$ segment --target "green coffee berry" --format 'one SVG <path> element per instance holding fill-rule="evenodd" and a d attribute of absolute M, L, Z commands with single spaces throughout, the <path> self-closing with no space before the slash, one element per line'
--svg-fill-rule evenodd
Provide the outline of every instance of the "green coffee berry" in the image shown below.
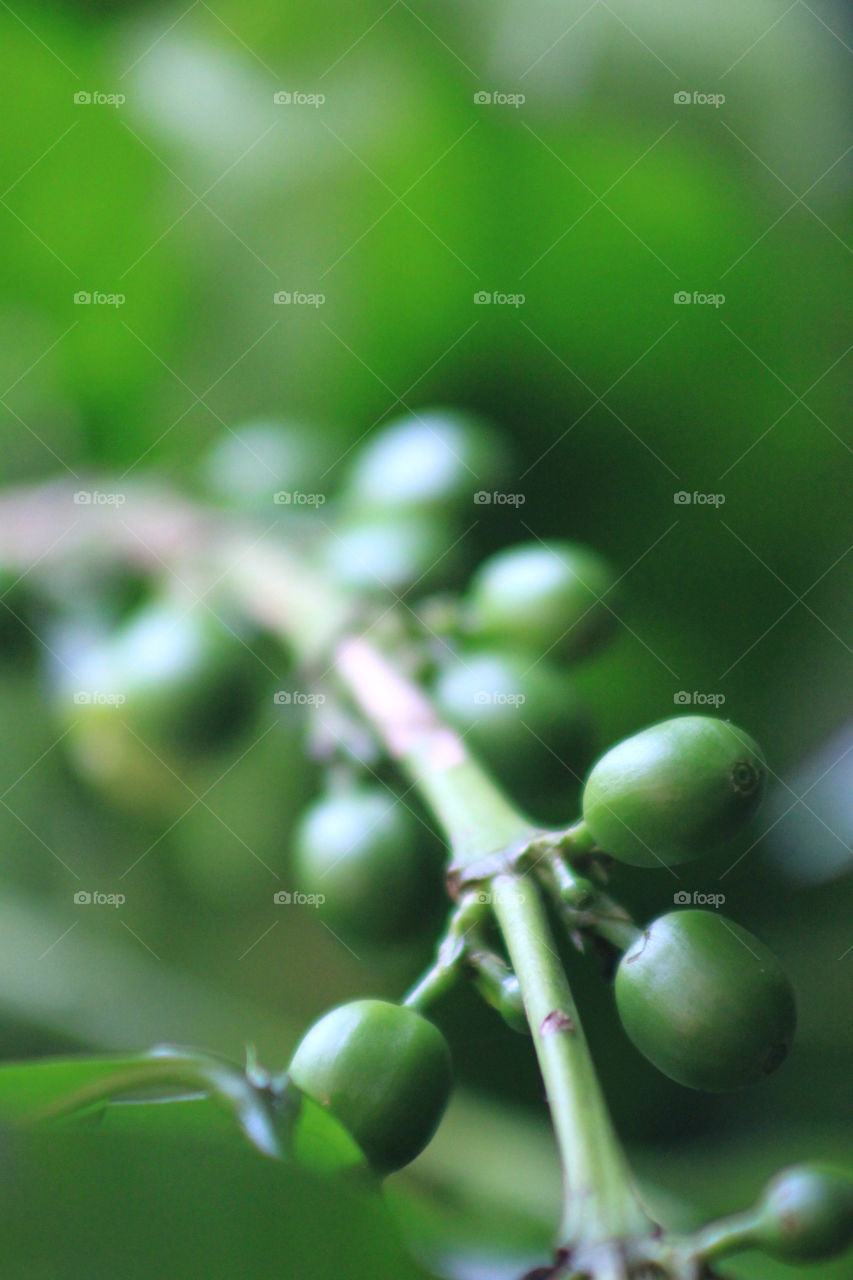
<path fill-rule="evenodd" d="M 375 785 L 344 786 L 320 796 L 304 813 L 294 835 L 294 872 L 303 891 L 324 895 L 323 910 L 334 927 L 359 936 L 386 942 L 404 937 L 418 926 L 437 896 L 438 878 L 419 823 L 391 792 Z"/>
<path fill-rule="evenodd" d="M 441 712 L 465 735 L 466 743 L 492 767 L 500 777 L 517 788 L 520 775 L 540 770 L 552 751 L 571 768 L 576 766 L 589 737 L 588 722 L 568 675 L 543 661 L 531 662 L 530 656 L 496 650 L 463 653 L 444 663 L 438 673 L 433 696 Z"/>
<path fill-rule="evenodd" d="M 735 923 L 711 911 L 689 910 L 668 913 L 654 921 L 621 958 L 615 980 L 616 1004 L 623 1027 L 638 1050 L 664 1074 L 687 1087 L 714 1092 L 725 1091 L 756 1082 L 780 1066 L 791 1046 L 796 1018 L 792 989 L 776 958 L 756 937 Z"/>
<path fill-rule="evenodd" d="M 499 552 L 484 561 L 472 579 L 464 606 L 467 631 L 480 641 L 495 641 L 529 651 L 539 657 L 547 653 L 557 657 L 580 658 L 601 645 L 614 632 L 616 619 L 604 599 L 615 581 L 610 567 L 596 552 L 569 542 L 527 543 Z"/>
<path fill-rule="evenodd" d="M 324 565 L 339 583 L 350 589 L 379 593 L 388 590 L 399 592 L 416 583 L 420 590 L 441 580 L 452 569 L 455 557 L 448 553 L 448 540 L 444 522 L 429 512 L 379 511 L 363 517 L 350 516 L 339 524 L 323 545 L 322 556 Z"/>
<path fill-rule="evenodd" d="M 289 1069 L 291 1078 L 302 1091 L 333 1113 L 351 1133 L 378 1174 L 390 1173 L 413 1160 L 429 1142 L 443 1114 L 451 1089 L 451 1058 L 445 1038 L 435 1026 L 410 1008 L 376 1000 L 359 1000 L 331 1010 L 310 1029 L 295 1052 Z"/>
<path fill-rule="evenodd" d="M 306 495 L 315 495 L 324 485 L 323 475 L 329 464 L 328 449 L 324 447 L 325 435 L 318 430 L 310 431 L 303 424 L 273 419 L 258 419 L 243 424 L 217 439 L 201 461 L 201 479 L 206 489 L 216 498 L 233 507 L 264 509 L 272 516 L 275 497 L 279 494 L 279 506 L 292 510 L 316 510 L 316 504 L 303 501 Z"/>
<path fill-rule="evenodd" d="M 809 1164 L 789 1168 L 778 1174 L 765 1188 L 757 1208 L 756 1243 L 768 1253 L 781 1259 L 793 1261 L 816 1261 L 832 1257 L 853 1245 L 853 1178 L 844 1171 L 820 1164 Z"/>
<path fill-rule="evenodd" d="M 75 662 L 75 717 L 89 721 L 120 720 L 151 750 L 193 752 L 222 744 L 244 727 L 252 712 L 260 665 L 240 636 L 205 607 L 162 598 L 142 606 L 100 643 L 92 644 Z"/>
<path fill-rule="evenodd" d="M 702 856 L 732 837 L 754 813 L 762 796 L 766 769 L 761 751 L 751 738 L 729 722 L 705 716 L 684 716 L 661 722 L 621 742 L 605 754 L 592 769 L 583 791 L 583 815 L 586 826 L 601 849 L 621 861 L 643 867 L 673 865 Z"/>
<path fill-rule="evenodd" d="M 435 507 L 454 501 L 473 501 L 474 493 L 502 473 L 504 464 L 500 444 L 486 423 L 474 415 L 443 409 L 425 409 L 415 415 L 398 418 L 370 437 L 358 453 L 345 496 L 350 505 L 368 510 Z"/>

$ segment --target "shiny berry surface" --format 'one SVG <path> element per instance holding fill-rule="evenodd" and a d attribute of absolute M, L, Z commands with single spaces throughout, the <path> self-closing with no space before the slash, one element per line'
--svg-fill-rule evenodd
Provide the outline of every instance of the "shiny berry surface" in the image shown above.
<path fill-rule="evenodd" d="M 451 1085 L 451 1059 L 445 1038 L 433 1024 L 409 1008 L 378 1000 L 358 1000 L 331 1010 L 310 1029 L 298 1047 L 290 1065 L 290 1076 L 302 1091 L 329 1110 L 348 1128 L 377 1172 L 384 1174 L 400 1168 L 416 1157 L 431 1139 L 448 1101 Z"/>
<path fill-rule="evenodd" d="M 756 742 L 730 722 L 706 716 L 684 716 L 663 721 L 617 744 L 594 765 L 583 791 L 583 818 L 600 849 L 621 861 L 637 866 L 652 867 L 671 866 L 703 856 L 734 836 L 755 813 L 764 789 L 766 766 Z"/>
<path fill-rule="evenodd" d="M 790 983 L 775 957 L 756 937 L 732 921 L 712 911 L 687 910 L 671 912 L 655 920 L 623 955 L 615 979 L 616 1004 L 622 1025 L 637 1049 L 665 1075 L 686 1087 L 713 1092 L 726 1091 L 753 1083 L 777 1069 L 788 1054 L 795 1028 L 795 1005 Z"/>

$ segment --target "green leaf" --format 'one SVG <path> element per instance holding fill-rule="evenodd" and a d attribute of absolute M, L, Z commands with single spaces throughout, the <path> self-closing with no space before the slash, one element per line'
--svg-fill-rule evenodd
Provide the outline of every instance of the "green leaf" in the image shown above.
<path fill-rule="evenodd" d="M 5 1118 L 21 1119 L 115 1073 L 132 1069 L 142 1061 L 142 1057 L 120 1058 L 82 1058 L 49 1059 L 26 1063 L 4 1064 L 0 1069 L 0 1114 Z"/>
<path fill-rule="evenodd" d="M 4 1183 L 0 1206 L 0 1272 L 6 1280 L 29 1280 L 38 1275 L 56 1280 L 150 1280 L 154 1277 L 203 1277 L 208 1280 L 338 1280 L 424 1280 L 425 1273 L 406 1255 L 389 1213 L 377 1190 L 309 1172 L 294 1164 L 260 1159 L 250 1149 L 153 1136 L 59 1131 L 47 1132 L 14 1130 L 4 1135 Z"/>
<path fill-rule="evenodd" d="M 243 1141 L 240 1131 L 218 1105 L 208 1096 L 194 1095 L 157 1100 L 112 1102 L 99 1113 L 104 1132 L 131 1135 L 136 1134 L 170 1138 L 194 1138 L 224 1142 Z M 311 1100 L 304 1098 L 291 1132 L 289 1154 L 300 1164 L 318 1172 L 332 1172 L 366 1166 L 365 1158 L 352 1137 L 330 1114 Z"/>
<path fill-rule="evenodd" d="M 110 1133 L 153 1135 L 170 1138 L 192 1137 L 223 1142 L 246 1139 L 264 1155 L 289 1156 L 313 1170 L 330 1171 L 364 1166 L 364 1156 L 352 1138 L 334 1118 L 309 1099 L 302 1098 L 285 1077 L 274 1082 L 256 1067 L 248 1074 L 219 1059 L 192 1050 L 165 1048 L 132 1058 L 84 1059 L 58 1059 L 0 1067 L 0 1117 L 35 1124 L 65 1122 L 90 1124 L 94 1118 Z"/>
<path fill-rule="evenodd" d="M 309 1168 L 322 1172 L 327 1172 L 366 1165 L 366 1158 L 347 1130 L 327 1111 L 312 1100 L 304 1097 L 292 1134 L 292 1154 L 297 1161 Z"/>

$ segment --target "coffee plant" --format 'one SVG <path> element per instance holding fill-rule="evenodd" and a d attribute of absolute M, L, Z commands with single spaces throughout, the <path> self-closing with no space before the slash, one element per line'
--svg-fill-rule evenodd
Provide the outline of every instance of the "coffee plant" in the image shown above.
<path fill-rule="evenodd" d="M 291 848 L 300 883 L 341 938 L 368 939 L 374 954 L 425 929 L 443 899 L 447 916 L 430 966 L 398 1002 L 360 997 L 326 1012 L 307 1030 L 285 1069 L 271 1075 L 250 1055 L 242 1068 L 200 1050 L 167 1046 L 117 1059 L 68 1058 L 0 1067 L 0 1111 L 11 1136 L 50 1129 L 59 1141 L 122 1107 L 186 1110 L 189 1099 L 208 1103 L 266 1160 L 321 1172 L 362 1193 L 419 1156 L 440 1123 L 453 1086 L 453 1052 L 435 1010 L 453 986 L 467 982 L 536 1054 L 562 1166 L 564 1195 L 553 1250 L 528 1280 L 701 1280 L 726 1253 L 750 1248 L 793 1263 L 832 1257 L 853 1243 L 853 1178 L 841 1169 L 812 1163 L 785 1169 L 765 1187 L 755 1206 L 689 1233 L 672 1233 L 645 1206 L 611 1121 L 554 930 L 601 971 L 601 1000 L 613 999 L 626 1037 L 663 1075 L 691 1089 L 719 1092 L 756 1084 L 783 1065 L 795 1032 L 795 1001 L 789 981 L 772 953 L 741 925 L 712 910 L 674 910 L 639 924 L 616 894 L 622 865 L 654 871 L 701 858 L 739 834 L 761 801 L 767 770 L 761 749 L 744 730 L 720 717 L 684 714 L 651 726 L 608 749 L 586 775 L 579 812 L 549 784 L 548 806 L 565 820 L 544 824 L 522 813 L 513 795 L 541 769 L 529 745 L 537 738 L 563 759 L 582 757 L 587 718 L 572 684 L 569 663 L 590 662 L 617 630 L 612 598 L 618 575 L 595 551 L 569 542 L 532 540 L 489 556 L 461 591 L 442 590 L 457 548 L 447 529 L 471 502 L 471 475 L 499 477 L 504 450 L 479 420 L 439 411 L 391 424 L 359 449 L 345 487 L 328 510 L 285 489 L 275 536 L 258 536 L 258 509 L 273 496 L 238 473 L 232 439 L 205 462 L 206 499 L 177 495 L 151 479 L 123 488 L 124 504 L 81 502 L 71 523 L 73 491 L 63 483 L 8 493 L 2 500 L 0 555 L 15 646 L 47 618 L 53 637 L 73 638 L 75 679 L 91 689 L 121 691 L 121 706 L 93 697 L 68 711 L 67 678 L 54 675 L 56 715 L 69 721 L 67 752 L 89 783 L 148 805 L 160 789 L 149 761 L 195 758 L 228 741 L 258 695 L 247 640 L 284 647 L 304 704 L 305 748 L 323 775 L 321 789 L 298 821 Z M 447 847 L 443 877 L 421 825 L 401 797 L 411 788 L 439 825 Z M 249 443 L 272 459 L 283 487 L 292 460 L 272 429 L 255 427 Z"/>

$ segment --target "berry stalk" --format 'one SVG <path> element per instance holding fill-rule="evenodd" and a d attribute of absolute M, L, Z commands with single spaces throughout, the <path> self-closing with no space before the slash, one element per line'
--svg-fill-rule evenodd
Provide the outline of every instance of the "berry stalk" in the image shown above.
<path fill-rule="evenodd" d="M 512 807 L 479 763 L 469 754 L 461 738 L 439 720 L 426 698 L 363 638 L 349 638 L 338 646 L 337 669 L 359 706 L 435 812 L 446 833 L 458 873 L 476 874 L 489 896 L 518 979 L 548 1099 L 563 1170 L 564 1196 L 558 1244 L 566 1248 L 650 1235 L 654 1229 L 634 1191 L 624 1153 L 615 1134 L 535 878 L 511 870 L 517 856 L 539 833 Z"/>
<path fill-rule="evenodd" d="M 506 873 L 491 880 L 494 908 L 524 999 L 526 1012 L 546 1090 L 562 1161 L 564 1182 L 563 1212 L 559 1234 L 560 1245 L 566 1248 L 645 1236 L 653 1232 L 653 1224 L 644 1212 L 633 1189 L 627 1163 L 612 1126 L 571 991 L 553 939 L 538 885 L 532 877 Z"/>
<path fill-rule="evenodd" d="M 337 646 L 336 669 L 363 712 L 380 735 L 390 756 L 397 761 L 432 808 L 449 838 L 456 871 L 469 872 L 491 859 L 505 857 L 509 852 L 522 850 L 540 832 L 506 800 L 503 792 L 467 750 L 459 734 L 442 723 L 427 698 L 389 662 L 381 652 L 362 637 L 348 637 Z"/>

